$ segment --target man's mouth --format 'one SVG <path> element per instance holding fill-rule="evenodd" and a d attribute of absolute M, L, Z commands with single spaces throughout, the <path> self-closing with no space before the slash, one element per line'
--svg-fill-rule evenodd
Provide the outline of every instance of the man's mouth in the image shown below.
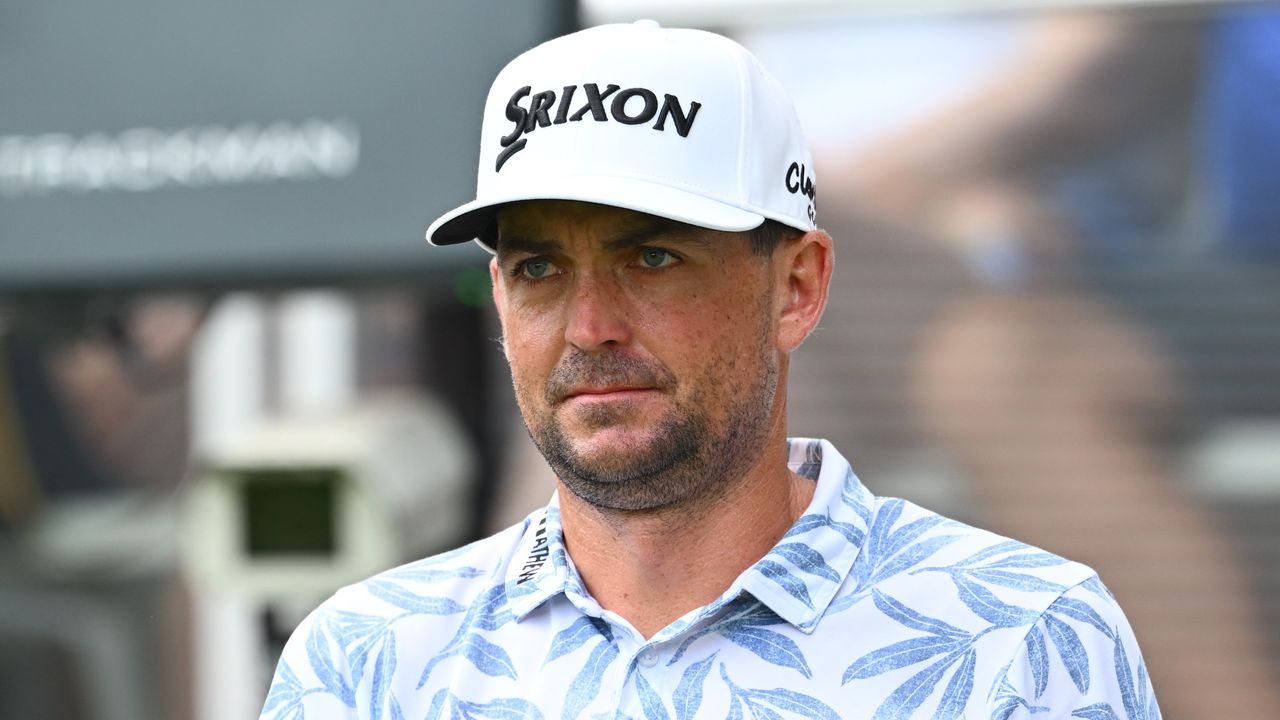
<path fill-rule="evenodd" d="M 601 387 L 587 387 L 575 388 L 567 394 L 565 399 L 579 398 L 608 397 L 619 397 L 655 391 L 653 387 L 641 386 L 603 386 Z"/>

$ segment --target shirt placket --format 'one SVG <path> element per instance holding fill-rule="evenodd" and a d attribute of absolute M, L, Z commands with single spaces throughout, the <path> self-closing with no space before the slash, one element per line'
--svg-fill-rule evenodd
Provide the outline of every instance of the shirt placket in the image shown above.
<path fill-rule="evenodd" d="M 626 663 L 620 663 L 621 679 L 617 687 L 613 706 L 617 715 L 635 718 L 650 717 L 644 710 L 645 699 L 642 684 L 651 692 L 650 701 L 657 700 L 665 705 L 671 697 L 675 687 L 669 687 L 671 671 L 667 664 L 671 658 L 673 641 L 636 643 L 625 631 L 619 631 L 622 637 L 621 657 Z"/>

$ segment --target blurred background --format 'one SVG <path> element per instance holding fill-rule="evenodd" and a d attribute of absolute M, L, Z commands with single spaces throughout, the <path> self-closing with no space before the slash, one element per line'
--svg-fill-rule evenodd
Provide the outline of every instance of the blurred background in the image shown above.
<path fill-rule="evenodd" d="M 819 221 L 836 238 L 838 265 L 824 322 L 792 361 L 791 434 L 831 438 L 876 494 L 899 496 L 1094 565 L 1131 616 L 1167 719 L 1280 716 L 1280 3 L 1014 0 L 629 0 L 359 4 L 340 0 L 162 4 L 118 1 L 0 5 L 0 720 L 246 720 L 257 716 L 280 647 L 297 621 L 336 588 L 384 568 L 477 538 L 514 522 L 549 498 L 553 479 L 522 431 L 499 346 L 482 250 L 426 248 L 421 234 L 436 215 L 472 197 L 482 101 L 495 72 L 520 50 L 579 27 L 644 17 L 723 32 L 747 45 L 792 93 L 815 152 Z"/>

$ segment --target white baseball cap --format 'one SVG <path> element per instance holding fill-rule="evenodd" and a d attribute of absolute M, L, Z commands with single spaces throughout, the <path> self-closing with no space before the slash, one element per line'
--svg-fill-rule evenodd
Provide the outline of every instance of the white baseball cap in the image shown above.
<path fill-rule="evenodd" d="M 486 101 L 482 130 L 476 199 L 444 214 L 427 229 L 427 241 L 440 246 L 479 238 L 504 203 L 538 199 L 577 200 L 625 208 L 716 230 L 744 232 L 769 219 L 803 230 L 815 229 L 814 183 L 811 156 L 792 103 L 780 85 L 745 48 L 728 38 L 700 30 L 660 28 L 653 20 L 593 27 L 546 42 L 513 59 L 496 77 Z"/>

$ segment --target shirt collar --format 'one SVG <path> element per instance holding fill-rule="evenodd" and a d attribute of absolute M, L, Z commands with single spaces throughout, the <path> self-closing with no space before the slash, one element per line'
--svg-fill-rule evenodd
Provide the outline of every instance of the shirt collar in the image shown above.
<path fill-rule="evenodd" d="M 814 497 L 807 509 L 769 553 L 744 572 L 736 584 L 802 632 L 811 633 L 846 579 L 863 544 L 872 521 L 874 497 L 861 483 L 840 453 L 826 440 L 797 438 L 789 440 L 789 469 L 816 482 Z"/>
<path fill-rule="evenodd" d="M 804 513 L 770 552 L 745 571 L 715 605 L 719 606 L 746 591 L 802 632 L 811 633 L 848 575 L 871 524 L 874 499 L 839 452 L 826 440 L 799 438 L 789 440 L 788 469 L 817 482 L 814 497 Z M 555 595 L 564 593 L 587 600 L 586 605 L 599 610 L 587 593 L 569 557 L 564 544 L 558 496 L 553 494 L 550 504 L 528 517 L 519 545 L 504 578 L 512 612 L 519 621 Z"/>
<path fill-rule="evenodd" d="M 531 514 L 525 521 L 525 529 L 504 579 L 511 609 L 518 622 L 553 596 L 569 590 L 572 584 L 582 596 L 586 594 L 570 562 L 564 543 L 558 495 L 554 493 L 547 506 Z"/>

